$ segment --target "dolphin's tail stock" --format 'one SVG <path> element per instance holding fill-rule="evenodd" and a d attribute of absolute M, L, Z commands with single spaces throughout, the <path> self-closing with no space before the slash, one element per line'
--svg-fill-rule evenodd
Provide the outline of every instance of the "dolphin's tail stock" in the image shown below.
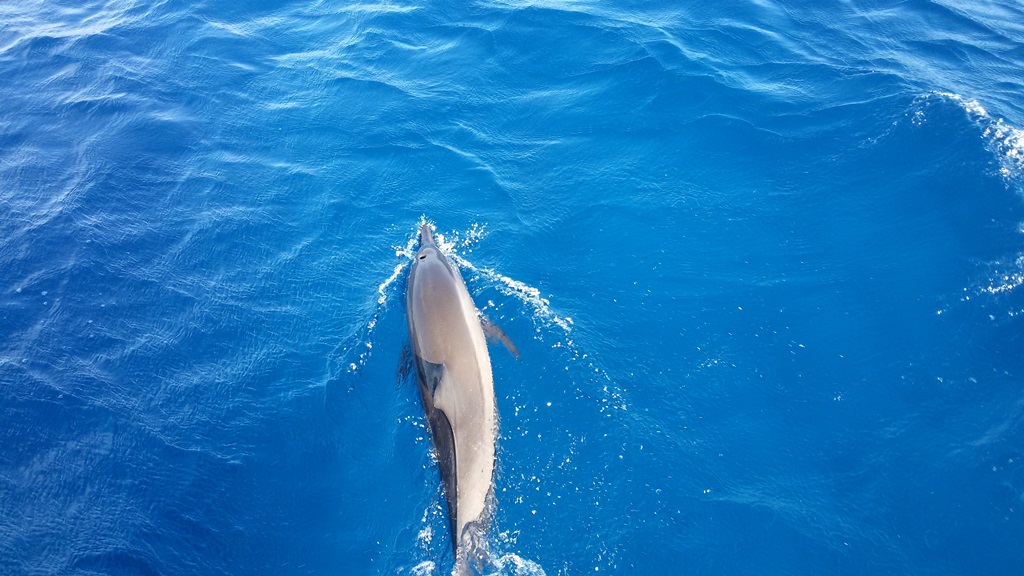
<path fill-rule="evenodd" d="M 457 548 L 454 575 L 459 576 L 482 576 L 495 568 L 491 559 L 486 537 L 487 533 L 486 525 L 478 520 L 467 524 L 464 528 Z"/>

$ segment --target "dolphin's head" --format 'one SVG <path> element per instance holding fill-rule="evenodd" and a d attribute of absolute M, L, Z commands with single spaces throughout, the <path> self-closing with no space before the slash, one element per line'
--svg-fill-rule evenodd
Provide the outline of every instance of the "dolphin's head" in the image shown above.
<path fill-rule="evenodd" d="M 438 246 L 434 238 L 430 224 L 424 223 L 420 229 L 420 245 L 413 264 L 413 268 L 423 265 L 435 263 L 442 263 L 445 270 L 451 275 L 451 266 L 447 259 Z"/>
<path fill-rule="evenodd" d="M 447 258 L 435 241 L 430 224 L 423 224 L 420 229 L 420 246 L 414 257 L 409 270 L 406 296 L 410 330 L 417 347 L 417 353 L 432 358 L 441 358 L 444 354 L 432 342 L 439 346 L 451 339 L 445 333 L 448 322 L 446 318 L 457 317 L 459 313 L 458 286 L 461 282 L 461 277 L 456 266 Z"/>

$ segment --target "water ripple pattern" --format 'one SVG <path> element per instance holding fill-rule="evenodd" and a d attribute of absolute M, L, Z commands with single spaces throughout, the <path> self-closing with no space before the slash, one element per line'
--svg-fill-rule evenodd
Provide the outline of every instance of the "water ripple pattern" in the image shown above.
<path fill-rule="evenodd" d="M 580 0 L 183 2 L 179 0 L 0 1 L 0 574 L 449 574 L 453 565 L 439 477 L 415 384 L 399 370 L 406 333 L 404 288 L 420 222 L 435 223 L 479 308 L 518 344 L 523 359 L 491 349 L 500 422 L 489 574 L 1011 574 L 1024 564 L 1024 392 L 1024 79 L 1024 7 L 1012 1 L 694 3 Z"/>

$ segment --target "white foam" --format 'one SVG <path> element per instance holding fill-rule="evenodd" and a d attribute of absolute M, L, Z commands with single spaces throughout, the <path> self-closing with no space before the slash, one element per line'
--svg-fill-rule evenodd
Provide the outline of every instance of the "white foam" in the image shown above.
<path fill-rule="evenodd" d="M 486 223 L 482 224 L 473 223 L 470 229 L 466 232 L 465 237 L 461 244 L 462 247 L 466 248 L 471 246 L 486 236 Z"/>
<path fill-rule="evenodd" d="M 957 94 L 949 92 L 935 92 L 935 94 L 958 104 L 967 112 L 972 115 L 987 118 L 989 117 L 988 113 L 977 100 L 966 98 Z"/>
<path fill-rule="evenodd" d="M 457 251 L 457 249 L 469 249 L 487 235 L 486 230 L 486 223 L 482 224 L 475 223 L 461 236 L 457 231 L 446 234 L 437 231 L 434 238 L 442 252 L 462 269 L 470 271 L 488 280 L 504 295 L 516 298 L 533 310 L 534 317 L 559 327 L 567 334 L 572 330 L 572 318 L 560 316 L 552 311 L 550 301 L 542 296 L 537 288 L 499 273 L 492 268 L 478 267 Z"/>
<path fill-rule="evenodd" d="M 1018 188 L 1024 187 L 1022 180 L 1024 176 L 1024 130 L 1011 126 L 1005 119 L 992 116 L 977 100 L 969 98 L 950 92 L 935 92 L 934 94 L 955 103 L 963 109 L 968 115 L 982 130 L 982 136 L 987 142 L 989 148 L 995 154 L 1000 165 L 1000 173 L 1008 185 L 1012 185 Z"/>
<path fill-rule="evenodd" d="M 431 525 L 425 525 L 419 532 L 416 539 L 420 542 L 421 546 L 425 548 L 429 548 L 433 538 L 433 530 Z"/>
<path fill-rule="evenodd" d="M 1024 284 L 1024 255 L 1019 255 L 1013 264 L 1002 270 L 996 270 L 986 286 L 981 287 L 980 291 L 989 294 L 995 295 L 1009 292 L 1016 289 Z"/>
<path fill-rule="evenodd" d="M 931 94 L 957 104 L 981 130 L 981 135 L 990 151 L 994 154 L 1000 166 L 999 172 L 1008 188 L 1015 189 L 1019 192 L 1024 192 L 1024 130 L 1012 126 L 1003 118 L 994 116 L 976 99 L 966 97 L 950 92 L 935 92 Z M 972 294 L 982 294 L 997 295 L 1010 292 L 1024 285 L 1024 254 L 1017 256 L 1012 263 L 999 262 L 984 285 L 962 297 L 960 301 L 969 301 Z M 939 310 L 937 314 L 942 314 L 945 310 Z M 1024 234 L 1024 225 L 1020 231 Z"/>
<path fill-rule="evenodd" d="M 414 576 L 427 576 L 435 573 L 436 566 L 434 562 L 429 560 L 426 560 L 421 562 L 412 568 L 410 573 Z"/>
<path fill-rule="evenodd" d="M 535 317 L 543 320 L 558 327 L 567 334 L 571 332 L 573 322 L 571 318 L 560 316 L 552 310 L 550 301 L 542 296 L 538 289 L 527 284 L 496 272 L 493 268 L 479 268 L 455 252 L 448 255 L 462 268 L 471 270 L 493 282 L 500 292 L 507 296 L 514 297 L 533 309 Z"/>
<path fill-rule="evenodd" d="M 493 575 L 527 576 L 546 576 L 546 573 L 541 565 L 534 561 L 523 558 L 515 554 L 508 553 L 497 557 L 492 557 L 491 560 L 497 570 Z"/>
<path fill-rule="evenodd" d="M 348 372 L 356 372 L 362 368 L 370 358 L 373 347 L 372 337 L 380 317 L 387 308 L 387 304 L 394 290 L 395 285 L 413 258 L 414 250 L 418 241 L 418 235 L 414 232 L 404 246 L 399 245 L 393 246 L 396 256 L 399 260 L 395 265 L 390 276 L 378 285 L 377 292 L 377 305 L 373 314 L 361 332 L 359 339 L 364 349 L 359 355 L 354 362 L 348 362 Z M 420 222 L 417 226 L 417 230 L 425 221 L 422 217 Z"/>
<path fill-rule="evenodd" d="M 991 115 L 979 101 L 950 92 L 936 92 L 935 95 L 955 103 L 963 109 L 971 120 L 982 130 L 982 137 L 986 140 L 988 148 L 994 153 L 1000 166 L 999 172 L 1007 186 L 1024 192 L 1024 130 L 1011 126 L 1005 119 Z M 999 263 L 986 283 L 978 289 L 978 293 L 997 295 L 1010 292 L 1024 285 L 1024 254 L 1017 256 L 1013 263 Z M 970 295 L 961 298 L 962 301 L 970 300 Z M 1020 232 L 1024 232 L 1023 225 Z"/>

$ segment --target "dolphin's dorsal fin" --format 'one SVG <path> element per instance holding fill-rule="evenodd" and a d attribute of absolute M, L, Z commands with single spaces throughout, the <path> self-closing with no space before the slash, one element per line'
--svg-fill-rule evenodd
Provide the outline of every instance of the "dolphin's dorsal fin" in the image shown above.
<path fill-rule="evenodd" d="M 516 359 L 520 359 L 521 356 L 516 346 L 500 327 L 492 321 L 486 315 L 480 314 L 481 323 L 484 333 L 488 341 L 492 343 L 501 343 Z"/>

